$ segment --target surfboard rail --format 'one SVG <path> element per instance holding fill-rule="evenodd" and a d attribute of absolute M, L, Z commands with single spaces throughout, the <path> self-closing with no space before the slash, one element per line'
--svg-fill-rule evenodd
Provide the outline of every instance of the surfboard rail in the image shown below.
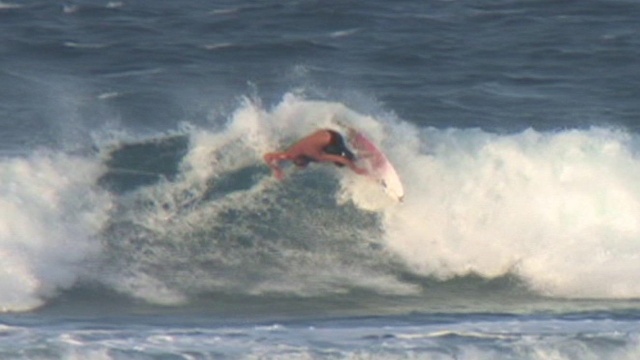
<path fill-rule="evenodd" d="M 381 184 L 386 194 L 398 201 L 403 201 L 404 197 L 404 189 L 396 170 L 383 152 L 368 138 L 361 132 L 353 128 L 345 126 L 348 132 L 348 139 L 350 144 L 357 154 L 358 162 L 366 167 L 369 177 Z"/>

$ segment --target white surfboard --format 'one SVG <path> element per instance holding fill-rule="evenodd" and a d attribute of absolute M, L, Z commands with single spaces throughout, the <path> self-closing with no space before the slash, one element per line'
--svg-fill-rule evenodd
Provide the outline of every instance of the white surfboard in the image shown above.
<path fill-rule="evenodd" d="M 402 201 L 404 197 L 404 189 L 399 177 L 394 167 L 381 150 L 370 140 L 362 133 L 352 128 L 348 128 L 349 132 L 349 142 L 351 146 L 355 151 L 358 159 L 358 164 L 365 167 L 368 171 L 368 176 L 381 184 L 388 195 L 398 201 Z"/>

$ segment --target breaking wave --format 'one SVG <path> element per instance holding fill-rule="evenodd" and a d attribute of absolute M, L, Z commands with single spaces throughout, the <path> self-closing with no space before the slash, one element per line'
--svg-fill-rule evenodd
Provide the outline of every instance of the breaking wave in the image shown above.
<path fill-rule="evenodd" d="M 81 282 L 97 283 L 127 295 L 161 304 L 181 304 L 207 294 L 268 295 L 310 297 L 364 291 L 384 296 L 419 297 L 424 293 L 424 278 L 444 283 L 467 277 L 485 279 L 516 278 L 535 294 L 564 298 L 640 298 L 640 286 L 631 275 L 640 271 L 640 222 L 640 166 L 637 135 L 621 129 L 593 128 L 540 132 L 530 129 L 518 133 L 498 134 L 478 129 L 442 129 L 412 125 L 386 113 L 363 114 L 339 102 L 311 101 L 290 94 L 272 108 L 266 108 L 258 101 L 246 100 L 219 126 L 208 128 L 187 124 L 174 134 L 133 141 L 123 138 L 99 147 L 97 153 L 79 156 L 54 151 L 1 159 L 0 206 L 5 214 L 0 221 L 0 253 L 5 264 L 0 275 L 0 308 L 15 311 L 36 308 L 61 291 Z M 394 203 L 375 183 L 344 170 L 317 164 L 302 172 L 290 168 L 286 181 L 276 182 L 261 161 L 262 153 L 284 146 L 319 127 L 335 127 L 337 120 L 363 130 L 384 149 L 405 183 L 405 203 Z"/>

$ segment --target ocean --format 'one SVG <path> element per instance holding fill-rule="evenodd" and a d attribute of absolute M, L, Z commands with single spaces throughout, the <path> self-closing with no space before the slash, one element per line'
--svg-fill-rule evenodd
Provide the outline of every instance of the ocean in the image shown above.
<path fill-rule="evenodd" d="M 636 359 L 640 357 L 640 20 L 640 2 L 629 0 L 396 0 L 238 0 L 122 0 L 0 0 L 0 359 L 537 359 Z M 287 179 L 275 181 L 261 155 L 284 147 L 319 128 L 333 127 L 345 123 L 367 134 L 387 154 L 405 185 L 405 201 L 394 202 L 370 179 L 327 164 L 313 164 L 303 171 L 287 166 Z"/>

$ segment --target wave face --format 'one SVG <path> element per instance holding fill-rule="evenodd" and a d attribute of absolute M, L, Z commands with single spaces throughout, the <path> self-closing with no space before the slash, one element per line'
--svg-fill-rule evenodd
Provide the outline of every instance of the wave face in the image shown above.
<path fill-rule="evenodd" d="M 10 311 L 30 310 L 44 304 L 63 290 L 101 287 L 154 304 L 186 305 L 201 298 L 226 296 L 258 299 L 317 299 L 331 295 L 354 301 L 359 295 L 418 302 L 440 298 L 445 304 L 471 285 L 488 295 L 497 289 L 481 285 L 495 280 L 501 294 L 521 294 L 521 286 L 532 297 L 624 299 L 640 297 L 640 286 L 629 274 L 638 273 L 640 189 L 640 166 L 637 136 L 621 129 L 595 128 L 540 132 L 532 129 L 504 135 L 476 129 L 417 127 L 386 113 L 362 114 L 339 102 L 313 101 L 289 94 L 272 108 L 264 108 L 259 101 L 244 100 L 217 129 L 185 124 L 179 133 L 132 141 L 130 136 L 109 134 L 93 154 L 77 155 L 54 151 L 4 158 L 0 164 L 0 205 L 6 215 L 0 221 L 0 252 L 9 265 L 0 274 L 0 308 Z M 358 127 L 379 144 L 396 166 L 406 188 L 406 200 L 399 204 L 389 199 L 378 185 L 346 170 L 315 164 L 303 172 L 289 167 L 286 181 L 275 181 L 261 159 L 263 153 L 283 147 L 319 127 L 335 127 L 336 121 Z"/>

